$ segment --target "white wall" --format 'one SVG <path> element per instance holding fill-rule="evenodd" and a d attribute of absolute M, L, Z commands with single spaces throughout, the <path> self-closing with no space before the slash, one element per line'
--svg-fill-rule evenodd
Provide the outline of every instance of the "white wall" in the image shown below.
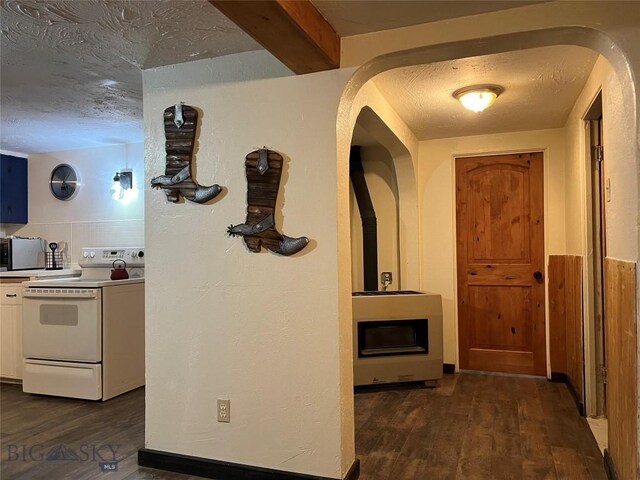
<path fill-rule="evenodd" d="M 567 169 L 567 243 L 568 253 L 579 255 L 587 255 L 589 246 L 587 227 L 587 220 L 591 191 L 590 186 L 589 155 L 584 117 L 599 90 L 602 90 L 604 129 L 603 139 L 605 147 L 605 177 L 609 178 L 611 186 L 611 200 L 605 203 L 607 256 L 622 259 L 633 259 L 637 253 L 636 245 L 629 241 L 635 238 L 639 229 L 635 220 L 634 203 L 637 196 L 637 180 L 633 163 L 628 160 L 634 156 L 634 144 L 621 138 L 622 129 L 633 116 L 632 106 L 625 102 L 622 95 L 622 87 L 619 79 L 605 58 L 600 57 L 596 63 L 592 72 L 568 119 L 565 129 L 569 143 Z"/>
<path fill-rule="evenodd" d="M 455 157 L 531 151 L 544 151 L 545 213 L 545 255 L 562 254 L 565 250 L 564 162 L 566 143 L 563 129 L 546 130 L 442 139 L 419 142 L 419 193 L 422 224 L 421 238 L 423 257 L 422 269 L 423 285 L 425 290 L 442 295 L 443 307 L 444 363 L 457 363 L 457 333 L 455 231 L 455 176 L 454 161 Z"/>
<path fill-rule="evenodd" d="M 66 264 L 77 264 L 83 246 L 125 246 L 144 245 L 143 216 L 143 187 L 144 183 L 143 158 L 143 144 L 130 144 L 57 152 L 30 154 L 28 158 L 28 182 L 29 222 L 26 226 L 4 225 L 6 234 L 43 237 L 49 242 L 66 241 Z M 77 195 L 67 201 L 60 201 L 51 194 L 48 184 L 52 169 L 60 163 L 73 165 L 78 173 L 80 183 Z M 137 198 L 126 205 L 112 198 L 110 190 L 115 172 L 127 168 L 133 170 L 134 190 L 138 193 Z"/>
<path fill-rule="evenodd" d="M 507 9 L 480 15 L 474 15 L 386 30 L 342 38 L 341 47 L 341 67 L 364 65 L 372 72 L 370 61 L 391 53 L 406 52 L 408 56 L 421 56 L 419 48 L 428 45 L 444 45 L 435 61 L 451 59 L 451 52 L 460 48 L 468 52 L 467 56 L 480 55 L 479 51 L 489 47 L 487 38 L 497 36 L 501 51 L 513 51 L 523 48 L 531 48 L 531 43 L 545 44 L 549 40 L 553 44 L 567 43 L 590 47 L 609 55 L 622 65 L 628 61 L 637 72 L 640 55 L 637 38 L 637 27 L 640 22 L 640 7 L 634 1 L 588 0 L 574 0 L 548 2 Z M 533 37 L 519 33 L 545 30 L 542 34 L 546 40 L 530 42 Z M 567 26 L 577 28 L 571 33 Z M 473 40 L 468 44 L 464 44 L 464 40 Z M 482 38 L 485 42 L 476 42 Z M 564 42 L 556 41 L 564 38 Z"/>
<path fill-rule="evenodd" d="M 567 253 L 583 256 L 583 285 L 586 380 L 586 405 L 588 414 L 596 415 L 596 359 L 595 348 L 596 336 L 594 314 L 593 281 L 593 244 L 591 236 L 592 221 L 591 214 L 591 157 L 587 125 L 584 118 L 598 92 L 602 90 L 602 99 L 604 126 L 604 176 L 610 180 L 612 201 L 604 203 L 606 219 L 606 241 L 607 257 L 630 259 L 635 255 L 634 245 L 629 240 L 636 236 L 637 228 L 632 211 L 636 194 L 636 181 L 633 164 L 627 160 L 633 157 L 633 144 L 620 136 L 632 114 L 630 107 L 622 98 L 620 80 L 605 57 L 599 57 L 565 125 L 567 144 L 566 176 L 567 180 L 566 211 Z"/>
<path fill-rule="evenodd" d="M 393 159 L 387 150 L 381 146 L 367 146 L 361 148 L 361 158 L 365 174 L 365 178 L 369 191 L 376 215 L 377 222 L 378 264 L 378 281 L 380 273 L 388 271 L 393 273 L 393 282 L 387 289 L 398 290 L 400 285 L 398 230 L 398 203 L 399 195 Z M 360 291 L 364 289 L 362 246 L 362 224 L 359 209 L 351 187 L 351 233 L 352 285 L 353 291 Z M 381 284 L 379 280 L 379 289 Z"/>
<path fill-rule="evenodd" d="M 163 192 L 146 190 L 145 224 L 148 258 L 146 269 L 146 448 L 340 479 L 354 461 L 351 335 L 339 341 L 336 193 L 336 109 L 350 71 L 333 71 L 294 77 L 264 51 L 242 54 L 144 71 L 145 170 L 147 179 L 164 171 L 163 110 L 181 100 L 203 111 L 196 155 L 197 181 L 203 184 L 220 183 L 226 191 L 209 205 L 167 203 Z M 312 241 L 306 249 L 293 257 L 281 257 L 268 252 L 250 253 L 239 238 L 226 237 L 226 226 L 245 221 L 246 204 L 245 155 L 264 144 L 283 154 L 286 163 L 280 194 L 285 196 L 282 212 L 276 219 L 279 231 L 292 236 L 307 235 Z M 219 397 L 231 400 L 231 424 L 216 422 L 216 401 Z M 253 80 L 271 75 L 283 78 Z"/>

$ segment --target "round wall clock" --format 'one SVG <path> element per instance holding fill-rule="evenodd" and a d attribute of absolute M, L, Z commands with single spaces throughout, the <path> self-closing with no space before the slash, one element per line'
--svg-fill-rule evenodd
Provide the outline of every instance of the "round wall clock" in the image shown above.
<path fill-rule="evenodd" d="M 50 189 L 55 198 L 62 200 L 69 200 L 77 193 L 78 181 L 77 174 L 74 168 L 67 164 L 59 164 L 52 170 L 49 183 Z"/>

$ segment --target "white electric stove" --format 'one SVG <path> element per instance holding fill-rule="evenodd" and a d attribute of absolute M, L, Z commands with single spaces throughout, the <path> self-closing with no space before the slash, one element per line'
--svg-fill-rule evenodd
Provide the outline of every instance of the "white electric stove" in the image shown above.
<path fill-rule="evenodd" d="M 95 400 L 107 400 L 144 384 L 144 249 L 140 247 L 83 248 L 79 264 L 82 270 L 81 277 L 31 281 L 23 284 L 23 392 Z M 124 260 L 130 278 L 121 280 L 110 280 L 112 268 L 123 265 Z"/>

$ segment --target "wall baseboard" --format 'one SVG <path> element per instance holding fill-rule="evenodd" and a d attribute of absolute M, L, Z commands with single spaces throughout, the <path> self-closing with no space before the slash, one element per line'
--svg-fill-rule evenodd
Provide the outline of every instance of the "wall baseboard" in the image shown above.
<path fill-rule="evenodd" d="M 567 375 L 565 373 L 557 372 L 551 372 L 551 377 L 550 375 L 549 381 L 553 383 L 567 383 L 568 379 Z"/>
<path fill-rule="evenodd" d="M 443 365 L 443 373 L 446 374 L 454 374 L 455 372 L 455 364 L 445 363 Z"/>
<path fill-rule="evenodd" d="M 357 480 L 360 472 L 360 463 L 357 458 L 343 479 L 336 479 L 276 470 L 248 465 L 227 462 L 143 448 L 138 451 L 138 465 L 151 468 L 220 480 Z"/>
<path fill-rule="evenodd" d="M 23 382 L 22 379 L 17 379 L 5 377 L 0 377 L 0 383 L 14 384 L 21 385 L 22 385 Z"/>
<path fill-rule="evenodd" d="M 585 416 L 585 408 L 584 404 L 580 399 L 576 390 L 570 378 L 566 373 L 560 372 L 551 372 L 551 376 L 549 379 L 550 382 L 557 383 L 563 383 L 567 385 L 567 387 L 573 398 L 579 413 L 581 416 Z"/>
<path fill-rule="evenodd" d="M 609 449 L 604 449 L 604 464 L 606 473 L 608 480 L 618 480 L 618 478 L 613 461 L 609 453 Z"/>

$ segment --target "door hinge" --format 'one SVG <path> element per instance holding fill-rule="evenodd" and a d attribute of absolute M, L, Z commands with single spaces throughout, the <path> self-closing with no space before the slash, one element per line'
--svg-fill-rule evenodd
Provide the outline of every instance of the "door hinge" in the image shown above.
<path fill-rule="evenodd" d="M 607 367 L 603 365 L 601 367 L 602 380 L 603 384 L 607 385 Z"/>
<path fill-rule="evenodd" d="M 594 148 L 595 157 L 596 161 L 600 163 L 601 162 L 603 161 L 603 146 L 599 145 L 595 145 Z"/>

